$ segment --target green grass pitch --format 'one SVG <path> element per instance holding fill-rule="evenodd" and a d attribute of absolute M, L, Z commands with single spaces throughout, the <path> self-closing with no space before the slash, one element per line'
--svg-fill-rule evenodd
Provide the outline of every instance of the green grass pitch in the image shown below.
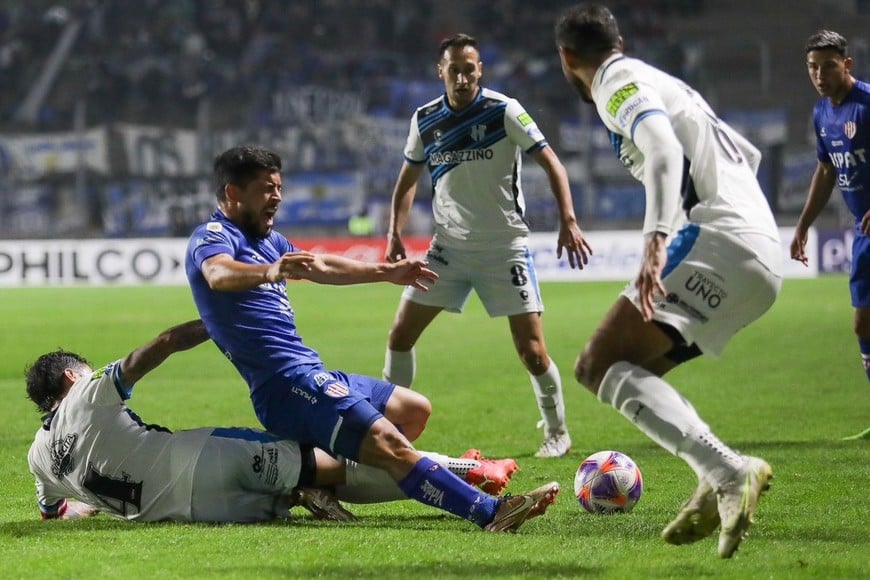
<path fill-rule="evenodd" d="M 564 490 L 546 516 L 529 522 L 515 535 L 486 534 L 464 521 L 410 501 L 351 507 L 362 519 L 350 524 L 320 523 L 300 514 L 288 522 L 259 525 L 132 524 L 101 515 L 86 521 L 40 521 L 25 457 L 40 416 L 25 397 L 22 376 L 25 365 L 37 355 L 60 346 L 82 353 L 97 365 L 115 360 L 168 326 L 196 316 L 189 292 L 185 287 L 4 289 L 0 300 L 2 424 L 0 440 L 0 573 L 5 578 L 144 578 L 422 577 L 863 578 L 870 563 L 869 440 L 840 440 L 870 426 L 870 389 L 859 362 L 846 279 L 826 276 L 816 280 L 787 280 L 777 304 L 763 319 L 736 336 L 720 360 L 701 359 L 668 376 L 723 440 L 740 450 L 765 457 L 774 467 L 775 480 L 740 551 L 728 562 L 716 557 L 716 537 L 682 548 L 664 544 L 658 534 L 695 487 L 693 474 L 682 462 L 657 447 L 614 410 L 601 404 L 572 379 L 573 360 L 622 286 L 616 283 L 550 283 L 542 287 L 547 308 L 544 325 L 548 347 L 562 374 L 574 450 L 563 460 L 539 460 L 531 457 L 541 439 L 530 382 L 514 352 L 505 319 L 489 319 L 474 297 L 463 315 L 441 315 L 418 344 L 418 389 L 431 398 L 435 411 L 418 447 L 458 455 L 473 445 L 492 457 L 512 456 L 521 464 L 510 490 L 520 492 L 554 478 Z M 289 289 L 303 338 L 320 352 L 328 367 L 380 376 L 386 336 L 401 289 L 394 286 L 325 287 L 295 282 Z M 209 425 L 257 425 L 244 383 L 211 344 L 177 355 L 138 384 L 131 406 L 146 420 L 177 429 Z M 628 453 L 642 469 L 646 491 L 632 514 L 595 517 L 582 511 L 571 494 L 574 471 L 584 456 L 606 448 Z"/>

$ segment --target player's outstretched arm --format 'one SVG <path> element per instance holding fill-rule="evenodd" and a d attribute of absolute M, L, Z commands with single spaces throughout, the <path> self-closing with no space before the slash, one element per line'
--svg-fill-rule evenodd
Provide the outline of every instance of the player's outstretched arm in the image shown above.
<path fill-rule="evenodd" d="M 421 260 L 410 260 L 406 259 L 391 263 L 387 262 L 372 263 L 355 260 L 332 254 L 320 254 L 311 262 L 309 270 L 301 274 L 298 278 L 307 279 L 322 284 L 343 285 L 378 282 L 389 282 L 400 285 L 411 285 L 420 289 L 424 290 L 438 279 L 437 274 L 428 268 L 428 262 Z"/>
<path fill-rule="evenodd" d="M 126 385 L 132 385 L 153 369 L 157 367 L 173 353 L 192 348 L 206 341 L 209 337 L 201 320 L 197 319 L 169 328 L 147 343 L 128 354 L 121 363 L 121 375 Z"/>

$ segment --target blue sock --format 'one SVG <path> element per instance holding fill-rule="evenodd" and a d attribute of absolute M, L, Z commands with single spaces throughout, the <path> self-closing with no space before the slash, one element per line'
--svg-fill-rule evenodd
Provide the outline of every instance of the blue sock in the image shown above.
<path fill-rule="evenodd" d="M 482 527 L 491 522 L 494 517 L 499 503 L 498 499 L 480 491 L 465 482 L 451 472 L 430 459 L 423 457 L 413 467 L 410 473 L 397 484 L 401 490 L 410 498 L 430 506 L 438 508 L 470 521 Z"/>
<path fill-rule="evenodd" d="M 863 361 L 863 365 L 869 381 L 870 379 L 870 340 L 864 339 L 859 338 L 858 341 Z"/>

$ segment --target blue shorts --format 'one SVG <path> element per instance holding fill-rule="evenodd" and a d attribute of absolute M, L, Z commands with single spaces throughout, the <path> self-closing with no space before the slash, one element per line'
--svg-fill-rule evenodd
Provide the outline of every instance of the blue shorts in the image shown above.
<path fill-rule="evenodd" d="M 253 391 L 251 397 L 257 417 L 267 430 L 280 436 L 294 440 L 303 445 L 316 446 L 331 454 L 357 460 L 361 441 L 373 423 L 383 416 L 387 403 L 395 388 L 394 384 L 371 377 L 335 371 L 328 371 L 321 366 L 304 366 L 279 373 Z"/>
<path fill-rule="evenodd" d="M 852 247 L 852 260 L 850 280 L 850 291 L 853 306 L 857 308 L 865 308 L 870 307 L 870 236 L 866 236 L 856 232 Z"/>

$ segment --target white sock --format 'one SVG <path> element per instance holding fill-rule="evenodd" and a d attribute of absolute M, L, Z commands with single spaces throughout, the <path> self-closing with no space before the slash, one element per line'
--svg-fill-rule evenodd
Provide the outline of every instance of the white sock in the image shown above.
<path fill-rule="evenodd" d="M 433 452 L 421 451 L 418 450 L 419 453 L 444 467 L 459 477 L 464 480 L 468 472 L 481 466 L 481 463 L 477 460 L 461 458 L 455 458 Z"/>
<path fill-rule="evenodd" d="M 530 374 L 531 383 L 535 394 L 543 422 L 546 428 L 546 434 L 550 435 L 558 431 L 565 431 L 565 408 L 559 371 L 555 363 L 550 359 L 549 368 L 543 374 L 536 376 Z"/>
<path fill-rule="evenodd" d="M 621 360 L 610 367 L 601 383 L 598 394 L 600 400 L 610 404 L 634 423 L 639 429 L 665 449 L 687 462 L 701 479 L 705 477 L 716 488 L 731 477 L 743 465 L 743 458 L 718 439 L 697 413 L 693 406 L 665 381 L 640 367 Z"/>
<path fill-rule="evenodd" d="M 410 351 L 399 351 L 387 349 L 385 356 L 385 365 L 383 371 L 382 370 L 384 379 L 394 384 L 410 388 L 413 382 L 415 375 L 415 352 L 413 347 Z"/>
<path fill-rule="evenodd" d="M 368 466 L 362 465 L 350 460 L 344 460 L 346 473 L 345 480 L 345 485 L 336 486 L 336 495 L 337 499 L 351 503 L 376 503 L 406 499 L 407 497 L 385 471 Z M 434 461 L 464 480 L 469 471 L 480 466 L 480 462 L 472 459 L 455 458 L 433 452 L 418 451 L 421 455 Z"/>

